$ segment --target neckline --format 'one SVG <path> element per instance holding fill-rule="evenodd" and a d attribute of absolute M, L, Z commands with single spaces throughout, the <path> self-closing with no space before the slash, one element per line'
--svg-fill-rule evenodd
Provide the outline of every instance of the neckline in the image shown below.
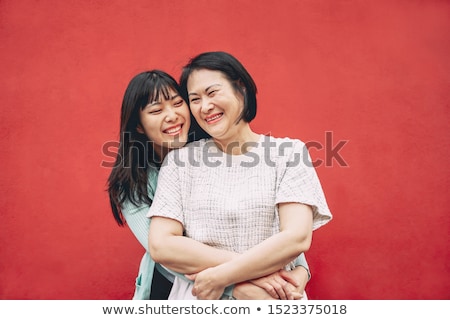
<path fill-rule="evenodd" d="M 233 157 L 242 157 L 254 152 L 260 148 L 262 143 L 264 140 L 264 135 L 262 134 L 258 134 L 258 140 L 256 141 L 250 141 L 243 143 L 245 144 L 249 144 L 249 148 L 245 153 L 235 154 L 226 152 L 221 150 L 217 145 L 212 138 L 211 138 L 205 142 L 210 143 L 214 146 L 215 150 L 218 154 Z M 232 145 L 231 148 L 233 148 Z"/>

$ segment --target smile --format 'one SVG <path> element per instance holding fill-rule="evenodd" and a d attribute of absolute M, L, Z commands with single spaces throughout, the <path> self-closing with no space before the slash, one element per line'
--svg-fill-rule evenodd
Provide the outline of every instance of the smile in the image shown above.
<path fill-rule="evenodd" d="M 218 113 L 213 115 L 212 115 L 206 118 L 205 117 L 205 121 L 209 124 L 215 123 L 216 122 L 220 120 L 223 115 L 223 113 Z"/>
<path fill-rule="evenodd" d="M 163 132 L 170 135 L 176 135 L 180 133 L 182 129 L 183 124 L 182 126 L 181 124 L 176 126 L 175 126 L 165 129 Z"/>

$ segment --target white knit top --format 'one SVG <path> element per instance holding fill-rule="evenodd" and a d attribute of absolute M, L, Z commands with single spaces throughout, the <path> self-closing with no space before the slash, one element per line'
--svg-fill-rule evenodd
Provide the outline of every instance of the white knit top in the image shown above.
<path fill-rule="evenodd" d="M 147 216 L 162 216 L 178 220 L 185 228 L 186 236 L 211 246 L 240 253 L 254 246 L 279 231 L 279 218 L 276 204 L 287 202 L 297 202 L 313 206 L 314 230 L 327 223 L 332 217 L 323 193 L 322 188 L 304 143 L 299 140 L 284 138 L 277 138 L 261 135 L 259 142 L 253 144 L 247 153 L 236 156 L 221 152 L 211 140 L 201 140 L 169 153 L 160 171 L 155 198 Z"/>

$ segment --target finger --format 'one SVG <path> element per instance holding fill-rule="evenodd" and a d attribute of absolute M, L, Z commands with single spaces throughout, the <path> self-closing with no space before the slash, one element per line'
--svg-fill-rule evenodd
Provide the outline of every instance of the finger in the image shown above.
<path fill-rule="evenodd" d="M 300 295 L 298 288 L 294 287 L 291 283 L 287 282 L 286 283 L 284 286 L 284 291 L 286 292 L 287 300 L 297 300 L 298 298 L 299 293 Z"/>
<path fill-rule="evenodd" d="M 285 291 L 284 288 L 284 284 L 277 283 L 273 285 L 276 292 L 279 297 L 279 299 L 283 300 L 287 300 L 287 296 Z"/>
<path fill-rule="evenodd" d="M 268 284 L 264 284 L 262 287 L 272 298 L 276 299 L 280 299 L 280 298 L 274 287 Z"/>
<path fill-rule="evenodd" d="M 297 287 L 294 287 L 291 283 L 287 282 L 286 283 L 283 288 L 284 288 L 285 293 L 286 292 L 297 292 L 299 291 Z"/>
<path fill-rule="evenodd" d="M 303 297 L 302 294 L 301 294 L 297 292 L 289 292 L 288 295 L 288 300 L 299 300 Z"/>
<path fill-rule="evenodd" d="M 300 285 L 300 284 L 297 280 L 292 274 L 291 272 L 285 270 L 281 270 L 280 272 L 280 276 L 286 281 L 290 283 L 294 286 L 296 287 Z"/>

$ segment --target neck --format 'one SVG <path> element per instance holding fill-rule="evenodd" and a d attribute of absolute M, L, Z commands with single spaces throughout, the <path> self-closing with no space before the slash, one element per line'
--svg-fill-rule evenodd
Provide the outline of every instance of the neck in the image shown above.
<path fill-rule="evenodd" d="M 259 134 L 253 132 L 248 124 L 231 136 L 224 138 L 213 138 L 213 140 L 217 146 L 222 152 L 233 155 L 240 155 L 248 152 L 251 147 L 254 147 L 254 143 L 257 143 L 259 140 Z"/>

